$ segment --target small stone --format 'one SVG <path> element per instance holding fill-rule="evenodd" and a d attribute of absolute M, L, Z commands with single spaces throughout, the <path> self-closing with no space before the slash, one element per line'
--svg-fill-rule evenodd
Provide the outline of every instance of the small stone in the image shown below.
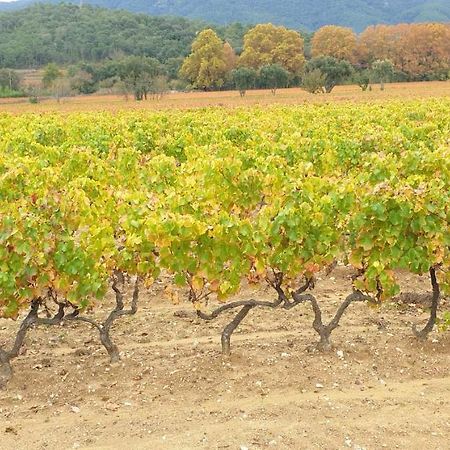
<path fill-rule="evenodd" d="M 71 406 L 70 408 L 72 412 L 76 414 L 80 413 L 81 409 L 79 407 L 75 406 Z"/>
<path fill-rule="evenodd" d="M 318 383 L 314 386 L 316 386 L 316 388 L 324 388 L 323 384 Z"/>
<path fill-rule="evenodd" d="M 108 411 L 117 411 L 119 409 L 119 405 L 118 405 L 114 403 L 107 403 L 105 407 Z"/>

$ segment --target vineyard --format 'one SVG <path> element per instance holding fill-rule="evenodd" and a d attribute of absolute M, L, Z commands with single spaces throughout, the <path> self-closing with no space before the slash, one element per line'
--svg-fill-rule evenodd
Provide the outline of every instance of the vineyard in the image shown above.
<path fill-rule="evenodd" d="M 439 298 L 450 286 L 450 150 L 449 146 L 450 102 L 445 100 L 421 102 L 392 103 L 381 106 L 321 106 L 240 110 L 234 113 L 220 109 L 163 113 L 82 114 L 65 116 L 1 116 L 1 245 L 0 310 L 2 318 L 16 318 L 24 309 L 29 311 L 10 350 L 0 349 L 5 381 L 12 375 L 11 360 L 17 357 L 28 329 L 36 325 L 50 325 L 68 321 L 86 322 L 96 328 L 113 362 L 119 360 L 119 352 L 109 332 L 116 318 L 137 313 L 140 289 L 151 286 L 162 274 L 174 280 L 166 286 L 166 296 L 174 302 L 189 300 L 199 317 L 209 322 L 231 308 L 236 313 L 221 335 L 223 352 L 229 355 L 231 334 L 254 308 L 289 310 L 307 302 L 315 313 L 313 327 L 320 337 L 319 347 L 331 348 L 330 336 L 351 302 L 379 303 L 400 293 L 395 271 L 405 270 L 415 274 L 429 273 L 434 302 L 428 324 L 416 334 L 424 338 L 435 325 Z M 318 272 L 330 273 L 339 262 L 354 267 L 353 288 L 328 324 L 323 321 L 319 299 L 313 294 Z M 273 289 L 273 302 L 254 299 L 226 300 L 240 290 L 243 282 L 266 283 Z M 88 314 L 104 297 L 110 285 L 116 296 L 116 306 L 104 322 L 94 322 Z M 134 285 L 130 307 L 125 307 L 123 290 L 128 283 Z M 213 310 L 208 306 L 216 300 L 223 303 Z"/>
<path fill-rule="evenodd" d="M 250 321 L 256 330 L 276 315 L 295 326 L 295 311 L 311 311 L 310 331 L 304 330 L 312 348 L 322 351 L 333 349 L 332 335 L 347 312 L 356 307 L 362 323 L 372 310 L 400 295 L 414 295 L 399 281 L 404 276 L 428 277 L 430 308 L 428 320 L 413 320 L 414 326 L 403 334 L 425 339 L 435 326 L 444 333 L 450 322 L 449 314 L 438 303 L 450 290 L 450 100 L 392 101 L 381 104 L 329 104 L 294 107 L 277 106 L 231 110 L 214 108 L 190 111 L 53 114 L 0 115 L 0 323 L 19 323 L 16 335 L 0 341 L 0 385 L 5 388 L 13 376 L 14 360 L 19 357 L 32 329 L 54 329 L 70 323 L 81 337 L 87 328 L 94 330 L 113 364 L 124 356 L 113 331 L 122 323 L 145 334 L 151 325 L 138 320 L 140 308 L 152 312 L 151 291 L 157 287 L 165 302 L 183 307 L 190 305 L 193 316 L 206 328 L 221 320 L 221 351 L 226 357 L 233 353 L 233 333 Z M 341 302 L 331 308 L 320 287 L 344 269 L 350 282 Z M 264 289 L 265 295 L 252 295 Z M 105 308 L 113 300 L 112 310 Z"/>

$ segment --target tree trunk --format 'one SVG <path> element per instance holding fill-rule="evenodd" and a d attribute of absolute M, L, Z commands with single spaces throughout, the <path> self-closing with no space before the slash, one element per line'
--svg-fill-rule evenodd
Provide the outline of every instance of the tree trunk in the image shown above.
<path fill-rule="evenodd" d="M 221 339 L 222 345 L 222 354 L 225 356 L 229 356 L 231 353 L 231 346 L 230 342 L 232 334 L 249 312 L 254 306 L 247 305 L 242 308 L 231 322 L 224 328 Z"/>
<path fill-rule="evenodd" d="M 429 320 L 425 326 L 422 330 L 418 331 L 414 325 L 413 329 L 415 334 L 417 338 L 422 339 L 426 339 L 428 335 L 433 329 L 437 319 L 437 311 L 439 306 L 440 296 L 440 287 L 436 275 L 436 269 L 432 267 L 429 272 L 432 286 L 433 294 Z"/>

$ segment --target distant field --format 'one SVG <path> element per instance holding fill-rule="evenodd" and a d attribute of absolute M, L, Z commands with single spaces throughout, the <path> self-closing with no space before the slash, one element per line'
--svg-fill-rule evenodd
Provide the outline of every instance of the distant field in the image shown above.
<path fill-rule="evenodd" d="M 327 102 L 360 102 L 383 101 L 384 99 L 409 98 L 450 97 L 450 81 L 442 82 L 434 81 L 432 82 L 402 83 L 387 84 L 385 91 L 380 91 L 379 85 L 372 85 L 372 91 L 363 92 L 358 86 L 353 85 L 336 87 L 331 94 L 324 94 L 316 95 L 310 94 L 299 88 L 280 89 L 274 97 L 268 90 L 260 90 L 248 91 L 246 97 L 240 98 L 238 91 L 204 92 L 180 93 L 167 94 L 162 100 L 149 100 L 141 102 L 135 102 L 130 96 L 127 101 L 124 96 L 110 95 L 95 95 L 64 98 L 59 103 L 53 99 L 46 99 L 37 104 L 30 104 L 27 99 L 1 99 L 0 104 L 0 110 L 18 114 L 24 112 L 58 112 L 139 110 L 147 109 L 194 108 L 201 108 L 211 106 L 234 107 L 253 105 L 318 103 Z"/>

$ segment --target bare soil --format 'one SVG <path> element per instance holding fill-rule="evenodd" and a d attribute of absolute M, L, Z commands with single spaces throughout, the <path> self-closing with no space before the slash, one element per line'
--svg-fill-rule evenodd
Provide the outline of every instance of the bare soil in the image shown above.
<path fill-rule="evenodd" d="M 301 105 L 313 103 L 368 102 L 372 103 L 398 99 L 403 100 L 407 99 L 446 98 L 450 95 L 450 81 L 433 81 L 427 82 L 392 83 L 387 85 L 385 90 L 381 91 L 379 85 L 373 85 L 372 90 L 363 92 L 357 85 L 336 86 L 330 94 L 311 94 L 299 88 L 278 89 L 276 95 L 271 94 L 270 90 L 249 90 L 242 99 L 237 91 L 193 92 L 175 92 L 164 95 L 162 99 L 157 100 L 153 99 L 137 102 L 131 96 L 127 98 L 119 95 L 103 95 L 97 94 L 63 98 L 58 101 L 56 99 L 44 98 L 37 104 L 31 104 L 27 98 L 17 99 L 0 99 L 0 112 L 7 112 L 15 114 L 20 114 L 28 112 L 43 113 L 64 113 L 95 111 L 108 111 L 115 112 L 131 110 L 156 110 L 206 108 L 211 106 L 228 108 L 276 105 Z"/>
<path fill-rule="evenodd" d="M 449 449 L 450 442 L 450 333 L 434 331 L 425 343 L 412 337 L 411 323 L 425 323 L 428 316 L 425 305 L 406 296 L 406 302 L 389 303 L 375 309 L 363 304 L 351 305 L 333 336 L 334 350 L 328 353 L 317 352 L 313 347 L 318 338 L 311 327 L 313 316 L 309 305 L 302 305 L 290 311 L 253 310 L 232 338 L 232 357 L 224 360 L 220 353 L 220 331 L 231 316 L 222 317 L 210 324 L 197 319 L 189 304 L 172 305 L 162 294 L 164 283 L 160 283 L 144 295 L 137 316 L 117 321 L 113 335 L 122 352 L 122 362 L 111 367 L 95 332 L 82 323 L 32 330 L 21 355 L 14 363 L 15 375 L 7 390 L 0 392 L 0 449 L 272 449 Z M 349 292 L 349 272 L 340 266 L 328 279 L 319 282 L 315 291 L 328 317 Z M 402 275 L 404 291 L 422 294 L 430 289 L 428 278 Z M 0 324 L 0 345 L 11 341 L 18 324 L 4 319 Z M 248 287 L 241 296 L 271 298 L 271 291 Z M 106 314 L 107 304 L 97 314 Z"/>

